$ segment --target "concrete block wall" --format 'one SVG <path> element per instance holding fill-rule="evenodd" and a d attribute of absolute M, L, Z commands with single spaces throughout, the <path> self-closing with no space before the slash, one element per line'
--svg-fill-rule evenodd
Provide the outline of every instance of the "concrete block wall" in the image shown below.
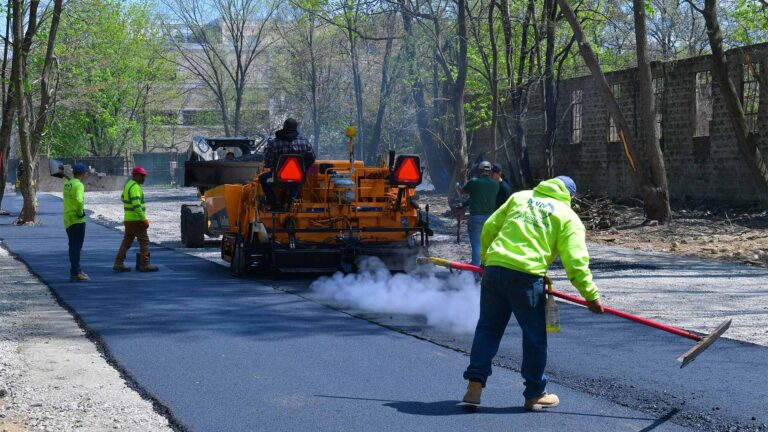
<path fill-rule="evenodd" d="M 696 122 L 695 113 L 695 86 L 696 72 L 712 70 L 710 55 L 652 65 L 653 78 L 664 78 L 662 141 L 672 200 L 714 200 L 741 204 L 755 202 L 755 190 L 748 174 L 744 160 L 735 142 L 733 128 L 715 76 L 712 77 L 713 93 L 713 119 L 710 124 L 710 136 L 694 138 Z M 609 116 L 591 77 L 582 77 L 561 81 L 557 117 L 563 120 L 558 126 L 554 159 L 556 174 L 569 174 L 576 180 L 582 190 L 588 190 L 618 198 L 636 196 L 637 192 L 628 168 L 622 144 L 608 140 Z M 527 123 L 527 142 L 534 178 L 547 178 L 543 138 L 543 129 L 541 93 L 534 90 L 529 108 L 529 119 Z M 636 96 L 636 68 L 606 74 L 609 84 L 621 84 L 621 95 L 618 101 L 629 124 L 628 134 L 634 135 L 639 119 L 635 116 Z M 730 72 L 737 91 L 741 91 L 743 58 L 746 53 L 753 63 L 760 63 L 763 73 L 768 73 L 768 43 L 729 51 Z M 758 132 L 751 136 L 768 157 L 768 88 L 761 86 Z M 582 89 L 582 143 L 571 143 L 571 91 Z"/>

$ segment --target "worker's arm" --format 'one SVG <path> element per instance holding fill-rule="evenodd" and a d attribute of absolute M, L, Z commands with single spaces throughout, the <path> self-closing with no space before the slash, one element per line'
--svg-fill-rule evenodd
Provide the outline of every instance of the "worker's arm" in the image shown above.
<path fill-rule="evenodd" d="M 264 168 L 273 168 L 275 163 L 274 158 L 274 145 L 272 141 L 269 141 L 266 146 L 264 152 Z"/>
<path fill-rule="evenodd" d="M 76 204 L 75 212 L 78 217 L 85 217 L 84 204 L 84 185 L 80 182 L 76 182 L 74 192 L 74 196 Z"/>
<path fill-rule="evenodd" d="M 592 301 L 598 299 L 599 295 L 596 284 L 593 282 L 591 272 L 589 268 L 589 256 L 586 244 L 585 235 L 585 229 L 579 220 L 565 220 L 557 241 L 557 248 L 561 256 L 561 260 L 571 283 L 587 301 Z"/>
<path fill-rule="evenodd" d="M 142 207 L 142 192 L 140 187 L 137 183 L 129 189 L 129 198 L 131 202 L 131 206 L 133 206 L 134 210 L 143 222 L 147 219 L 144 209 Z"/>
<path fill-rule="evenodd" d="M 474 186 L 474 179 L 471 179 L 462 187 L 461 192 L 465 194 L 469 194 Z"/>
<path fill-rule="evenodd" d="M 487 220 L 483 226 L 481 237 L 480 261 L 483 265 L 485 261 L 486 252 L 506 221 L 507 213 L 507 209 L 509 201 L 508 201 L 494 212 Z"/>

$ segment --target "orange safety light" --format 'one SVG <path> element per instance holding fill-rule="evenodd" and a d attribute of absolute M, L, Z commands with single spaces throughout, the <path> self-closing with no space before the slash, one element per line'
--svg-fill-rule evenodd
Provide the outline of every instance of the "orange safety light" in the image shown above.
<path fill-rule="evenodd" d="M 393 184 L 401 185 L 414 186 L 419 185 L 422 181 L 422 174 L 420 166 L 420 160 L 419 156 L 413 155 L 400 155 L 397 159 L 393 170 L 392 181 Z"/>
<path fill-rule="evenodd" d="M 303 182 L 305 173 L 304 172 L 301 162 L 297 156 L 290 156 L 282 159 L 277 171 L 277 181 L 280 183 L 299 183 Z"/>

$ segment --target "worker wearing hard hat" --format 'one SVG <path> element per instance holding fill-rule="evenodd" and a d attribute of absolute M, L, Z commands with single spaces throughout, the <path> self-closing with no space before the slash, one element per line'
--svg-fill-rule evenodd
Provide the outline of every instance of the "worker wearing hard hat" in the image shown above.
<path fill-rule="evenodd" d="M 492 168 L 492 164 L 487 161 L 483 161 L 478 166 L 479 175 L 468 181 L 462 188 L 463 193 L 469 194 L 470 212 L 470 216 L 467 223 L 467 229 L 470 241 L 472 252 L 472 265 L 480 265 L 481 246 L 480 239 L 482 230 L 484 224 L 496 208 L 496 199 L 499 188 L 499 182 L 491 178 Z"/>
<path fill-rule="evenodd" d="M 132 178 L 126 182 L 121 197 L 124 208 L 124 237 L 114 262 L 113 270 L 117 272 L 127 272 L 131 269 L 123 264 L 127 253 L 133 243 L 134 238 L 138 238 L 140 249 L 138 270 L 142 272 L 153 272 L 158 271 L 158 267 L 150 264 L 148 228 L 149 224 L 146 214 L 144 195 L 141 186 L 144 182 L 148 171 L 137 165 L 132 172 Z"/>
<path fill-rule="evenodd" d="M 523 334 L 523 349 L 521 374 L 525 381 L 525 409 L 534 410 L 558 406 L 558 396 L 544 392 L 548 380 L 544 374 L 547 360 L 547 338 L 545 316 L 545 277 L 549 266 L 559 254 L 569 280 L 587 301 L 588 308 L 595 313 L 604 312 L 589 267 L 589 258 L 585 240 L 585 227 L 571 207 L 571 198 L 576 194 L 576 185 L 570 177 L 561 176 L 540 183 L 534 189 L 515 193 L 485 222 L 481 237 L 481 262 L 484 266 L 481 288 L 480 313 L 471 350 L 470 363 L 463 376 L 470 381 L 463 401 L 472 404 L 480 404 L 482 390 L 491 371 L 491 365 L 510 317 L 514 314 Z"/>
<path fill-rule="evenodd" d="M 63 214 L 64 224 L 68 239 L 68 249 L 70 264 L 70 282 L 82 282 L 90 280 L 89 276 L 83 272 L 80 266 L 80 260 L 81 252 L 84 242 L 86 222 L 85 219 L 85 211 L 84 186 L 82 181 L 88 174 L 88 169 L 83 163 L 76 163 L 71 166 L 73 176 L 64 184 L 63 191 L 63 205 L 64 209 Z"/>

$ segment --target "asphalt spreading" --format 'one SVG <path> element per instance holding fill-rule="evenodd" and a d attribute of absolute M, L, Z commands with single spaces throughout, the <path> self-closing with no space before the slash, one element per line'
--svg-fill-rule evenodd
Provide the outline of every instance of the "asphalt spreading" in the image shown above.
<path fill-rule="evenodd" d="M 515 324 L 509 326 L 484 398 L 488 405 L 477 412 L 468 412 L 458 403 L 464 384 L 461 375 L 472 339 L 429 327 L 417 316 L 371 313 L 333 304 L 317 304 L 306 278 L 234 279 L 220 266 L 164 248 L 153 248 L 153 258 L 161 273 L 114 275 L 109 271 L 121 234 L 95 224 L 89 224 L 83 260 L 84 268 L 94 280 L 86 286 L 67 282 L 66 238 L 60 220 L 60 200 L 42 195 L 39 227 L 10 227 L 11 217 L 0 217 L 0 238 L 45 281 L 101 343 L 118 368 L 162 407 L 180 429 L 209 430 L 295 430 L 311 423 L 316 430 L 414 430 L 515 429 L 612 430 L 767 430 L 768 348 L 723 338 L 685 370 L 678 369 L 675 358 L 690 347 L 691 341 L 607 316 L 593 316 L 577 306 L 561 307 L 562 332 L 549 338 L 550 391 L 558 393 L 565 403 L 546 416 L 525 413 L 520 409 L 522 386 L 516 370 L 520 361 L 520 334 Z M 18 210 L 19 201 L 5 202 L 11 210 Z"/>

